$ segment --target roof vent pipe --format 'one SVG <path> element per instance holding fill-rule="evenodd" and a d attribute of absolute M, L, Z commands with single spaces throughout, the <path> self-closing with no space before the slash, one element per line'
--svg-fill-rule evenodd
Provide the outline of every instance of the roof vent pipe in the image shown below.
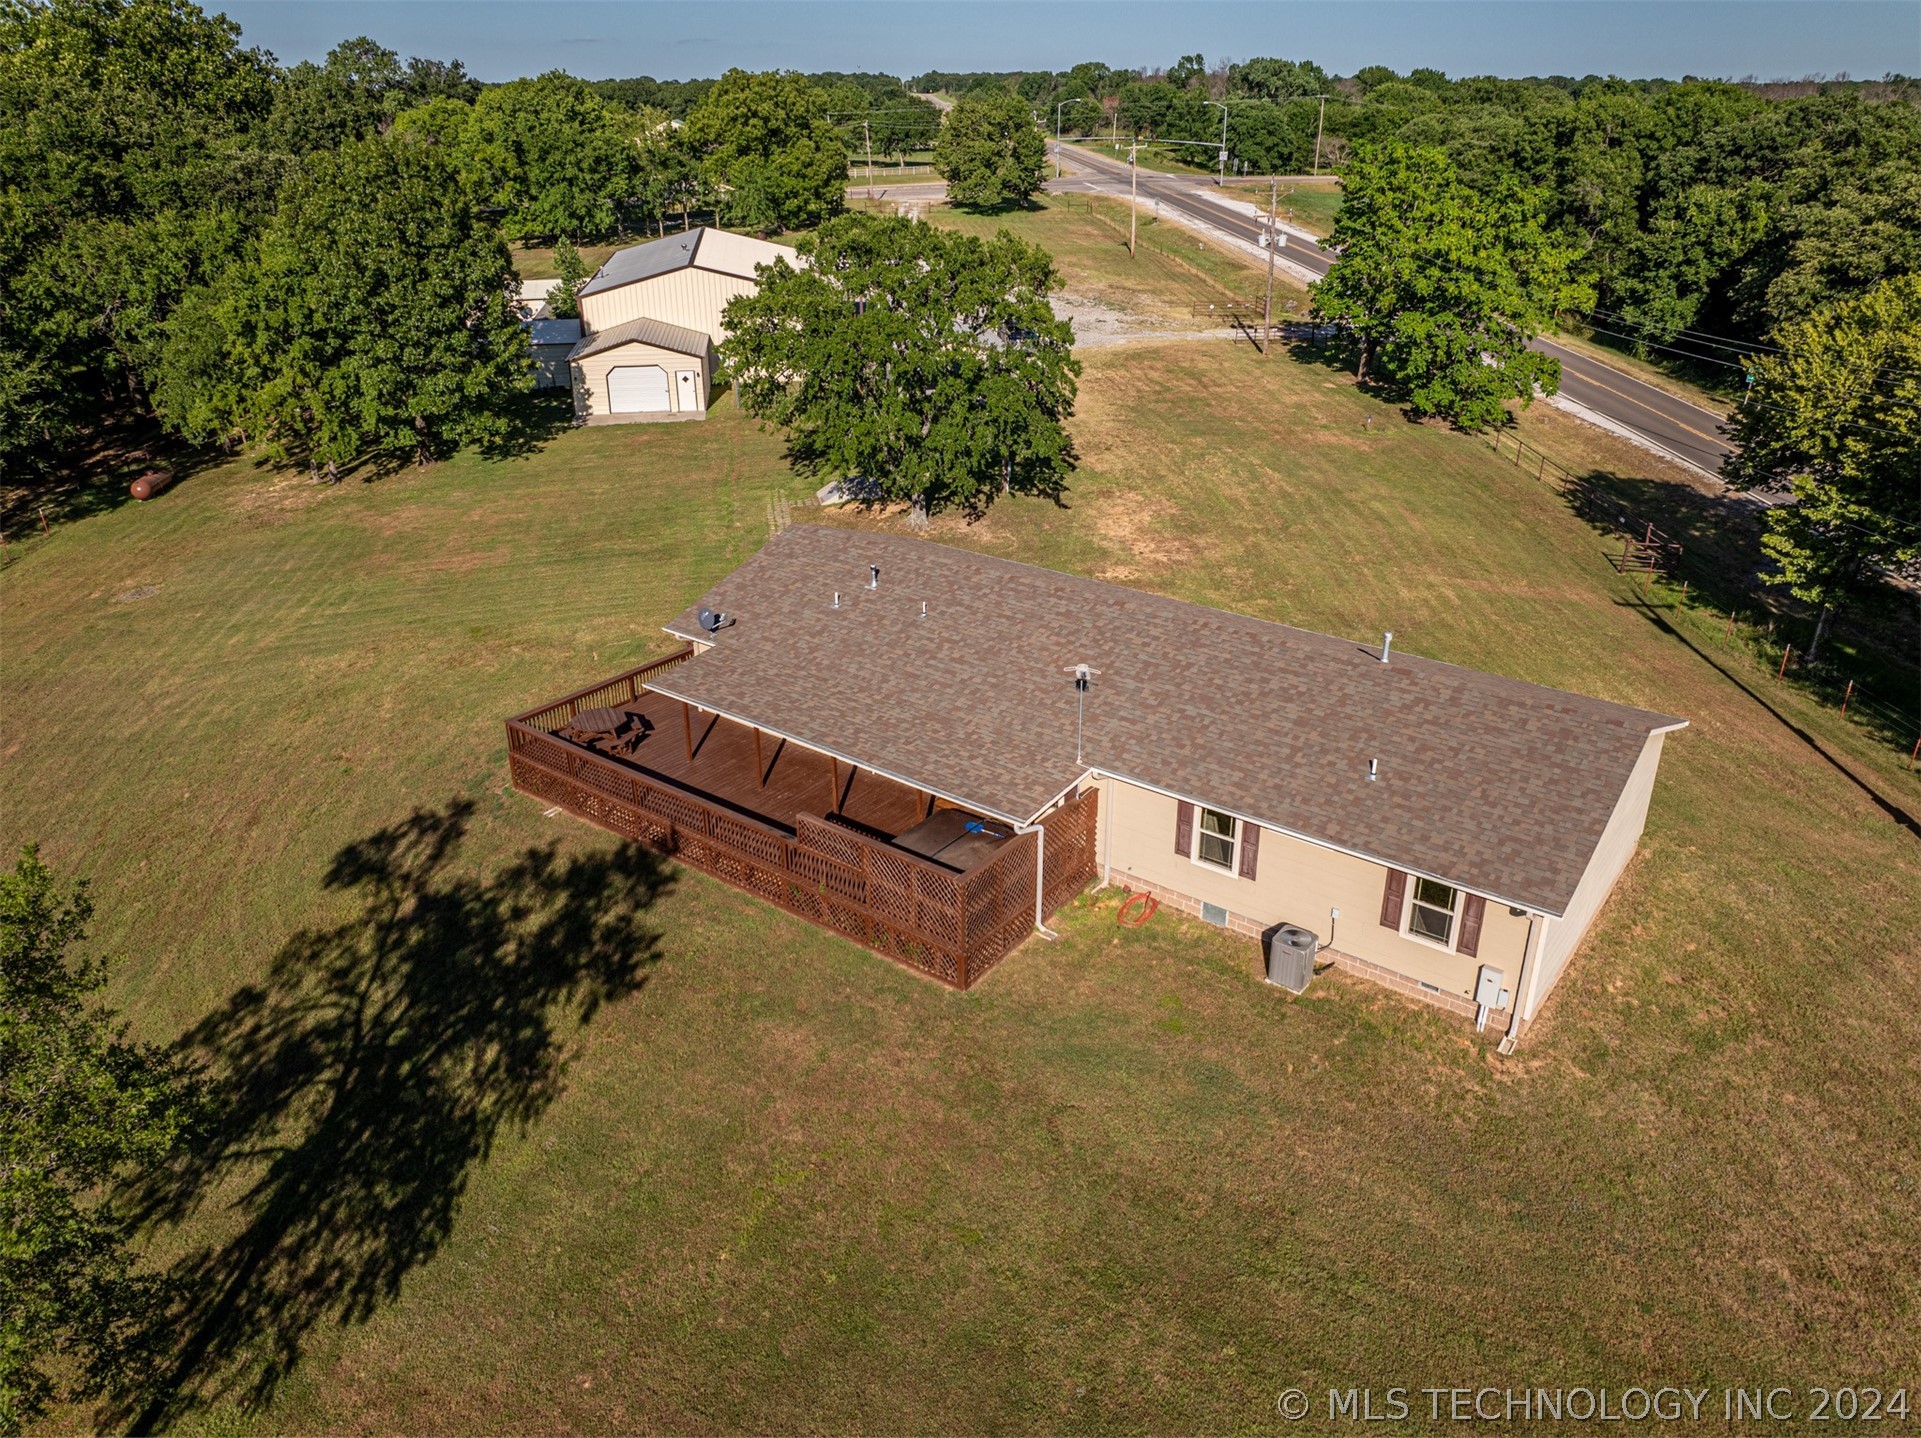
<path fill-rule="evenodd" d="M 1378 759 L 1372 757 L 1368 762 L 1368 772 L 1367 777 L 1370 782 L 1378 780 Z"/>
<path fill-rule="evenodd" d="M 1393 631 L 1386 631 L 1380 655 L 1381 664 L 1388 664 L 1393 637 Z"/>
<path fill-rule="evenodd" d="M 841 596 L 839 591 L 835 591 L 833 597 L 832 609 L 838 610 L 841 606 Z"/>
<path fill-rule="evenodd" d="M 875 565 L 870 565 L 870 580 L 867 587 L 871 590 L 878 589 L 879 566 Z"/>
<path fill-rule="evenodd" d="M 927 618 L 928 610 L 927 602 L 923 600 L 921 603 L 919 618 L 923 619 Z"/>

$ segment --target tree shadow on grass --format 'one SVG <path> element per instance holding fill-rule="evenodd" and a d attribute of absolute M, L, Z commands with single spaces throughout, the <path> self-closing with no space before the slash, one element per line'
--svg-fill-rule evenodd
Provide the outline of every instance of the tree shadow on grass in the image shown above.
<path fill-rule="evenodd" d="M 573 427 L 574 413 L 571 395 L 567 390 L 545 389 L 514 396 L 504 402 L 500 413 L 506 427 L 501 435 L 479 446 L 481 454 L 489 459 L 522 457 L 537 451 Z"/>
<path fill-rule="evenodd" d="M 171 1225 L 222 1202 L 234 1217 L 227 1237 L 177 1264 L 178 1299 L 166 1320 L 162 1380 L 116 1415 L 145 1433 L 219 1398 L 259 1408 L 294 1370 L 314 1327 L 368 1320 L 449 1237 L 469 1175 L 504 1131 L 523 1131 L 562 1093 L 568 1039 L 605 1003 L 640 989 L 660 947 L 645 918 L 672 886 L 662 860 L 630 844 L 585 857 L 561 858 L 552 845 L 527 851 L 486 879 L 454 867 L 474 806 L 460 798 L 356 841 L 335 855 L 324 886 L 357 896 L 359 911 L 334 928 L 305 930 L 288 940 L 262 982 L 239 989 L 181 1040 L 206 1065 L 215 1096 L 210 1131 L 188 1164 L 133 1197 L 148 1223 Z"/>

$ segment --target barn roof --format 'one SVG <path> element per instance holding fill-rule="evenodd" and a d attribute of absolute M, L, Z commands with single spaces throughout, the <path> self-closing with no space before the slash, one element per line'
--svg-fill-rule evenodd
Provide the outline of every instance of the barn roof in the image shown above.
<path fill-rule="evenodd" d="M 1029 820 L 1092 769 L 1225 809 L 1260 824 L 1552 915 L 1563 914 L 1650 735 L 1685 724 L 1669 716 L 1422 658 L 1343 639 L 916 539 L 802 525 L 784 530 L 701 600 L 734 621 L 709 636 L 691 608 L 667 629 L 714 645 L 649 686 L 1013 821 Z M 1072 666 L 1094 667 L 1079 759 Z M 879 588 L 867 589 L 871 564 L 880 566 Z"/>
<path fill-rule="evenodd" d="M 672 235 L 615 252 L 577 292 L 584 297 L 686 268 L 695 266 L 753 279 L 753 264 L 744 260 L 741 237 L 702 226 L 678 235 Z M 761 250 L 785 250 L 785 247 L 761 244 Z M 718 234 L 721 239 L 710 243 L 711 237 Z"/>

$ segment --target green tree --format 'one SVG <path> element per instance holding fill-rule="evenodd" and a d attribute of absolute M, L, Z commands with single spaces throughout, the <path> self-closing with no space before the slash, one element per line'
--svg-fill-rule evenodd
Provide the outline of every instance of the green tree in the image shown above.
<path fill-rule="evenodd" d="M 198 1080 L 167 1050 L 130 1040 L 122 1023 L 95 998 L 107 976 L 104 962 L 69 956 L 83 942 L 92 907 L 84 882 L 64 891 L 30 845 L 8 873 L 0 874 L 0 1434 L 18 1434 L 56 1399 L 93 1397 L 138 1382 L 150 1352 L 140 1339 L 163 1308 L 168 1289 L 160 1278 L 135 1268 L 131 1220 L 107 1197 L 116 1185 L 168 1162 L 191 1141 L 202 1104 Z"/>
<path fill-rule="evenodd" d="M 728 222 L 766 234 L 815 226 L 843 210 L 848 154 L 843 137 L 828 117 L 827 93 L 794 72 L 749 72 L 730 68 L 686 119 L 681 136 L 701 165 L 708 188 L 717 195 Z"/>
<path fill-rule="evenodd" d="M 1048 297 L 1059 281 L 1047 253 L 1001 232 L 991 240 L 944 231 L 905 218 L 850 215 L 831 221 L 798 246 L 807 264 L 795 270 L 782 261 L 763 269 L 760 290 L 729 302 L 722 353 L 746 411 L 786 427 L 792 460 L 803 473 L 858 479 L 879 499 L 912 502 L 924 512 L 950 507 L 981 514 L 1002 491 L 1058 495 L 1073 454 L 1063 423 L 1072 410 L 1079 366 L 1072 354 L 1072 326 L 1054 315 Z"/>
<path fill-rule="evenodd" d="M 1320 66 L 1311 61 L 1296 61 L 1259 56 L 1233 67 L 1230 72 L 1230 87 L 1234 92 L 1255 98 L 1278 102 L 1300 97 L 1316 97 L 1330 90 L 1329 78 Z"/>
<path fill-rule="evenodd" d="M 1921 278 L 1911 275 L 1881 282 L 1858 297 L 1844 299 L 1773 331 L 1776 353 L 1751 357 L 1751 397 L 1735 413 L 1735 449 L 1723 469 L 1735 487 L 1791 485 L 1795 501 L 1768 509 L 1762 546 L 1776 563 L 1769 580 L 1822 610 L 1806 658 L 1816 659 L 1832 611 L 1869 582 L 1880 568 L 1906 566 L 1921 556 Z"/>
<path fill-rule="evenodd" d="M 299 455 L 330 471 L 365 454 L 409 455 L 422 464 L 459 443 L 494 441 L 506 432 L 502 403 L 532 386 L 531 357 L 517 318 L 517 285 L 506 244 L 477 213 L 442 148 L 426 144 L 378 138 L 315 157 L 289 187 L 233 309 L 234 346 L 247 383 L 246 426 L 284 455 Z"/>
<path fill-rule="evenodd" d="M 934 145 L 933 165 L 947 182 L 948 200 L 957 207 L 974 210 L 993 210 L 1024 203 L 1044 185 L 1046 174 L 1046 140 L 1024 101 L 1009 92 L 987 92 L 959 100 L 948 114 Z"/>
<path fill-rule="evenodd" d="M 267 214 L 284 165 L 259 147 L 275 84 L 271 57 L 238 46 L 239 27 L 181 0 L 8 0 L 0 6 L 0 275 L 0 469 L 15 477 L 55 462 L 74 429 L 140 403 L 160 351 L 163 327 L 177 297 L 229 265 Z"/>
<path fill-rule="evenodd" d="M 1166 82 L 1178 91 L 1186 89 L 1197 81 L 1205 78 L 1208 69 L 1203 54 L 1195 53 L 1183 56 L 1166 71 Z"/>
<path fill-rule="evenodd" d="M 304 61 L 287 70 L 276 89 L 271 126 L 272 142 L 280 149 L 298 156 L 337 148 L 346 142 L 384 132 L 406 100 L 407 75 L 396 53 L 363 36 L 336 44 L 320 65 Z"/>
<path fill-rule="evenodd" d="M 558 281 L 548 292 L 547 303 L 550 313 L 557 318 L 575 318 L 579 317 L 578 292 L 581 284 L 591 272 L 573 245 L 563 238 L 554 249 L 554 266 Z"/>
<path fill-rule="evenodd" d="M 599 97 L 588 84 L 558 71 L 486 88 L 477 99 L 459 141 L 462 169 L 480 203 L 502 208 L 501 231 L 510 240 L 545 240 L 563 236 L 577 240 L 607 239 L 619 231 L 621 203 L 635 196 L 641 180 L 631 117 Z"/>
<path fill-rule="evenodd" d="M 1528 341 L 1549 325 L 1556 306 L 1573 299 L 1567 280 L 1573 253 L 1549 237 L 1542 223 L 1542 195 L 1507 183 L 1490 195 L 1469 191 L 1444 152 L 1389 144 L 1348 166 L 1343 175 L 1344 202 L 1330 242 L 1340 255 L 1328 277 L 1312 287 L 1316 317 L 1344 326 L 1358 343 L 1357 375 L 1364 380 L 1372 373 L 1397 387 L 1416 414 L 1440 415 L 1469 430 L 1503 420 L 1505 398 L 1531 402 L 1537 387 L 1550 394 L 1558 388 L 1559 363 L 1528 348 Z"/>

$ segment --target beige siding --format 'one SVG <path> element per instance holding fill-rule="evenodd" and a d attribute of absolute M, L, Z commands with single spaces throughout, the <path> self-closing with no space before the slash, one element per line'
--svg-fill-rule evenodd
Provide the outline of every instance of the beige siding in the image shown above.
<path fill-rule="evenodd" d="M 1477 956 L 1465 956 L 1381 926 L 1380 915 L 1388 868 L 1272 830 L 1261 832 L 1256 877 L 1249 881 L 1175 853 L 1177 800 L 1123 781 L 1102 780 L 1100 854 L 1117 884 L 1133 878 L 1225 908 L 1241 928 L 1263 929 L 1283 921 L 1305 927 L 1342 952 L 1392 970 L 1457 997 L 1472 998 L 1481 965 L 1502 969 L 1509 990 L 1515 987 L 1528 934 L 1528 918 L 1511 914 L 1504 903 L 1488 900 Z M 1330 923 L 1330 908 L 1340 910 L 1338 923 Z"/>
<path fill-rule="evenodd" d="M 757 288 L 753 280 L 690 267 L 580 298 L 581 315 L 584 331 L 594 334 L 635 319 L 648 318 L 706 333 L 717 343 L 725 336 L 720 317 L 727 301 L 740 294 L 753 293 Z"/>
<path fill-rule="evenodd" d="M 609 414 L 606 400 L 608 371 L 616 367 L 631 365 L 657 365 L 666 372 L 671 413 L 679 413 L 679 388 L 675 378 L 676 371 L 690 369 L 698 372 L 699 408 L 704 411 L 711 386 L 711 352 L 706 356 L 691 356 L 634 342 L 588 356 L 572 364 L 572 382 L 576 416 L 584 418 L 599 418 Z"/>
<path fill-rule="evenodd" d="M 1598 914 L 1612 888 L 1636 850 L 1644 825 L 1665 736 L 1658 733 L 1649 737 L 1564 916 L 1550 921 L 1543 944 L 1539 968 L 1529 985 L 1530 995 L 1524 1017 L 1531 1021 Z"/>
<path fill-rule="evenodd" d="M 700 266 L 752 278 L 757 266 L 770 263 L 778 258 L 786 260 L 790 266 L 799 264 L 795 248 L 752 237 L 710 228 L 703 232 L 696 258 Z"/>

